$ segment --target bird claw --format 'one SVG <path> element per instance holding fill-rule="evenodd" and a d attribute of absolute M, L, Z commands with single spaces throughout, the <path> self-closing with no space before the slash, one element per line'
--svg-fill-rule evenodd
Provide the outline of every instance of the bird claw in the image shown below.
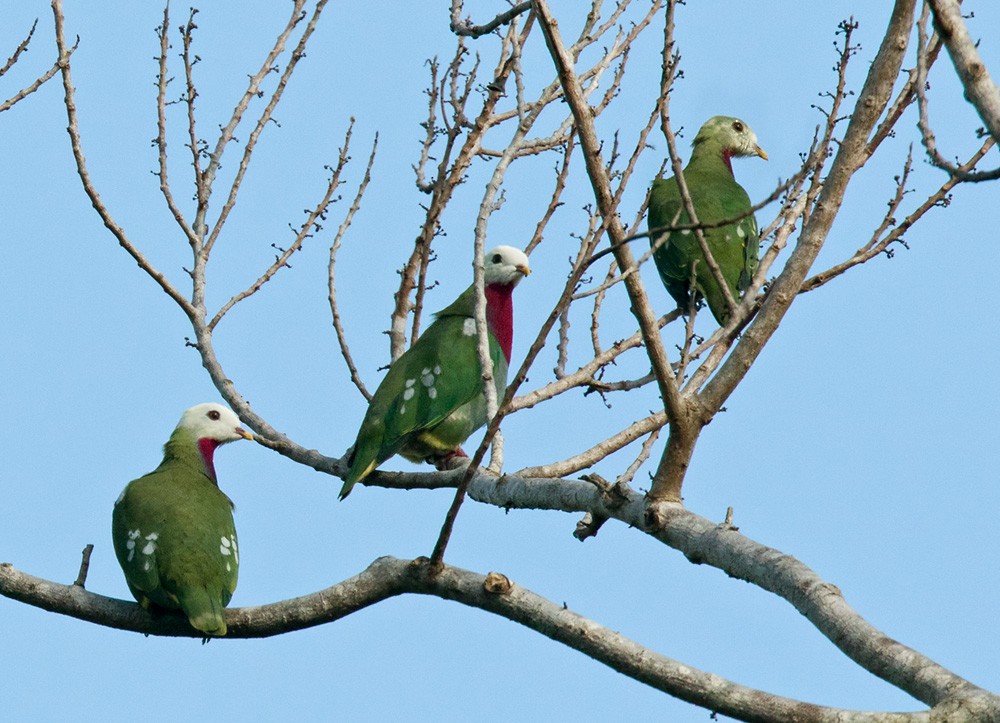
<path fill-rule="evenodd" d="M 460 469 L 468 466 L 470 461 L 467 455 L 460 447 L 450 452 L 433 458 L 429 460 L 439 471 L 446 471 Z"/>

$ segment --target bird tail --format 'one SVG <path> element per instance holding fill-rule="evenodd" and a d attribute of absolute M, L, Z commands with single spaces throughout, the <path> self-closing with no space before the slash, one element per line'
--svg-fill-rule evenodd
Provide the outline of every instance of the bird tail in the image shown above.
<path fill-rule="evenodd" d="M 178 595 L 178 602 L 193 627 L 211 636 L 225 636 L 227 632 L 227 627 L 224 617 L 224 605 L 219 595 L 214 595 L 207 589 L 202 587 L 185 590 Z"/>
<path fill-rule="evenodd" d="M 712 314 L 719 325 L 723 326 L 727 323 L 729 316 L 729 311 L 724 292 L 711 273 L 706 264 L 703 272 L 699 268 L 698 285 L 698 290 L 704 298 Z M 736 303 L 740 302 L 742 290 L 729 283 L 729 287 Z"/>
<path fill-rule="evenodd" d="M 354 469 L 353 465 L 345 480 L 339 495 L 340 500 L 345 499 L 350 493 L 354 485 L 365 478 L 369 474 L 373 471 L 377 464 L 374 460 L 365 468 L 358 470 Z"/>
<path fill-rule="evenodd" d="M 345 457 L 349 469 L 339 495 L 339 500 L 343 500 L 349 495 L 355 484 L 361 481 L 375 469 L 379 462 L 375 457 L 373 449 L 367 448 L 363 451 L 367 452 L 364 458 L 358 457 L 358 450 L 361 440 L 359 440 L 348 452 Z M 366 465 L 363 460 L 368 460 Z"/>
<path fill-rule="evenodd" d="M 711 289 L 704 296 L 709 308 L 715 319 L 720 326 L 724 326 L 728 320 L 729 314 L 729 309 L 724 295 L 718 284 L 713 284 Z M 738 302 L 740 298 L 737 293 L 734 298 Z"/>

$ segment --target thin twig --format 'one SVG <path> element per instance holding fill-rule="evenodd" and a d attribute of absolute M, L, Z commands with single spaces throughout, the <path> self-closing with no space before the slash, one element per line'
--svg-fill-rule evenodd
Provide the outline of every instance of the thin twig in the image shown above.
<path fill-rule="evenodd" d="M 881 236 L 891 224 L 884 222 L 865 245 L 859 248 L 852 257 L 803 281 L 801 293 L 811 291 L 829 282 L 849 269 L 864 263 L 881 254 L 886 252 L 891 244 L 902 242 L 903 235 L 926 213 L 934 207 L 946 206 L 949 194 L 954 187 L 963 182 L 963 174 L 948 175 L 947 180 L 917 208 L 900 222 L 887 235 Z M 964 172 L 969 172 L 995 145 L 995 141 L 989 137 L 970 159 L 957 168 Z M 888 214 L 887 221 L 895 221 Z"/>
<path fill-rule="evenodd" d="M 207 217 L 209 196 L 225 149 L 232 140 L 252 100 L 261 94 L 261 85 L 272 72 L 276 72 L 276 62 L 283 52 L 292 33 L 305 16 L 303 10 L 306 0 L 295 0 L 291 15 L 285 27 L 280 33 L 257 73 L 251 76 L 247 89 L 239 100 L 227 125 L 223 128 L 202 178 L 206 191 L 204 203 L 199 203 L 194 225 L 196 229 L 204 229 Z M 327 0 L 317 0 L 314 10 L 284 68 L 267 104 L 261 113 L 245 144 L 238 168 L 230 187 L 228 196 L 205 242 L 204 251 L 206 256 L 211 252 L 233 207 L 258 139 L 268 124 L 299 61 L 306 56 L 305 49 L 318 23 Z"/>
<path fill-rule="evenodd" d="M 72 51 L 66 44 L 64 26 L 64 18 L 61 0 L 52 0 L 57 48 L 59 53 L 59 66 L 61 71 L 64 89 L 64 102 L 68 119 L 67 131 L 70 138 L 74 158 L 84 190 L 102 221 L 123 248 L 136 262 L 184 312 L 191 319 L 197 314 L 195 308 L 169 281 L 163 274 L 154 267 L 130 240 L 124 230 L 115 220 L 103 202 L 90 177 L 82 147 L 75 98 L 75 90 L 72 79 L 70 59 Z"/>
<path fill-rule="evenodd" d="M 564 477 L 590 467 L 597 462 L 614 453 L 642 437 L 662 428 L 668 421 L 665 412 L 658 411 L 632 423 L 624 429 L 594 445 L 588 449 L 559 462 L 529 467 L 519 470 L 516 474 L 523 477 Z"/>
<path fill-rule="evenodd" d="M 185 217 L 175 200 L 170 186 L 168 174 L 168 151 L 166 109 L 168 104 L 166 96 L 169 81 L 168 70 L 169 29 L 170 25 L 169 12 L 169 2 L 164 7 L 163 19 L 159 30 L 160 52 L 158 57 L 157 88 L 157 137 L 154 143 L 157 147 L 159 169 L 157 173 L 160 189 L 168 208 L 176 222 L 188 240 L 193 252 L 197 254 L 201 241 Z"/>
<path fill-rule="evenodd" d="M 213 317 L 208 326 L 210 331 L 214 329 L 228 311 L 239 302 L 253 295 L 272 279 L 280 269 L 289 267 L 289 259 L 301 249 L 305 240 L 321 229 L 321 221 L 325 220 L 330 206 L 335 201 L 335 196 L 340 187 L 342 174 L 350 160 L 350 143 L 353 131 L 354 121 L 352 117 L 345 135 L 345 141 L 339 152 L 337 165 L 333 167 L 327 166 L 330 176 L 323 196 L 314 208 L 307 211 L 307 215 L 288 248 L 280 249 L 273 263 L 249 286 L 229 299 Z M 353 210 L 348 209 L 348 224 L 353 215 Z M 366 179 L 362 181 L 362 187 L 367 187 L 367 170 Z"/>
<path fill-rule="evenodd" d="M 367 401 L 371 400 L 372 396 L 363 383 L 350 351 L 340 316 L 336 295 L 335 270 L 336 257 L 344 236 L 352 221 L 354 215 L 358 210 L 365 191 L 371 179 L 371 172 L 376 154 L 379 136 L 376 132 L 364 176 L 353 201 L 343 221 L 338 229 L 330 249 L 328 268 L 328 298 L 331 311 L 332 321 L 337 337 L 339 346 L 348 368 L 352 381 Z"/>
<path fill-rule="evenodd" d="M 42 85 L 53 77 L 60 70 L 60 60 L 58 59 L 50 68 L 31 83 L 20 90 L 7 100 L 0 104 L 0 112 L 6 111 L 25 98 L 39 89 Z M 22 53 L 27 50 L 36 29 L 38 20 L 36 19 L 26 37 L 17 47 L 0 70 L 0 77 L 4 76 L 18 61 Z M 79 37 L 69 51 L 69 56 L 75 51 L 79 44 Z"/>

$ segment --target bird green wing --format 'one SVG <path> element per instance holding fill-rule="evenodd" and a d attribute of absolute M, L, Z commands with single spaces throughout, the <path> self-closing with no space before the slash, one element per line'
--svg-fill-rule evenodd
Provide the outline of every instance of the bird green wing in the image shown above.
<path fill-rule="evenodd" d="M 689 245 L 685 243 L 683 231 L 656 231 L 676 225 L 691 223 L 688 214 L 684 211 L 678 187 L 674 179 L 654 179 L 649 201 L 648 224 L 651 233 L 650 245 L 655 248 L 656 244 L 661 244 L 654 252 L 654 261 L 662 281 L 667 290 L 681 308 L 687 308 L 689 301 L 689 289 L 690 261 L 686 262 L 686 257 L 690 251 Z"/>
<path fill-rule="evenodd" d="M 482 395 L 481 367 L 478 360 L 476 326 L 471 316 L 449 313 L 454 304 L 441 314 L 409 350 L 393 363 L 372 399 L 357 438 L 349 471 L 340 497 L 345 497 L 353 485 L 394 454 L 401 453 L 413 460 L 429 457 L 431 452 L 444 453 L 461 445 L 472 431 L 485 423 L 485 404 L 478 415 L 475 409 L 465 407 Z M 505 388 L 507 365 L 499 346 L 491 333 L 490 346 L 498 387 Z M 456 419 L 450 418 L 457 412 L 461 412 Z"/>
<path fill-rule="evenodd" d="M 758 262 L 758 231 L 750 200 L 744 189 L 726 174 L 701 172 L 689 166 L 684 175 L 700 223 L 711 224 L 730 219 L 740 219 L 733 223 L 703 231 L 707 243 L 736 300 L 748 286 Z M 665 287 L 681 308 L 688 308 L 693 266 L 695 287 L 699 296 L 704 297 L 717 321 L 722 325 L 728 316 L 724 293 L 708 267 L 693 230 L 671 231 L 668 240 L 654 252 L 654 260 Z M 691 223 L 684 210 L 676 180 L 671 178 L 654 180 L 649 203 L 649 228 L 653 229 L 671 226 L 677 216 L 677 224 Z M 664 235 L 655 233 L 649 240 L 654 245 Z"/>
<path fill-rule="evenodd" d="M 152 602 L 163 607 L 176 607 L 176 603 L 166 599 L 160 583 L 156 552 L 159 533 L 143 523 L 141 494 L 136 494 L 136 489 L 141 489 L 141 478 L 128 485 L 115 505 L 113 512 L 112 525 L 113 544 L 117 558 L 123 570 L 130 590 L 144 608 Z"/>

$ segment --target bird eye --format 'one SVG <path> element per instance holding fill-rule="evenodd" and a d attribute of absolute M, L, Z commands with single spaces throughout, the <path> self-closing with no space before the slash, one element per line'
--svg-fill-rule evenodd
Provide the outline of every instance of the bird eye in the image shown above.
<path fill-rule="evenodd" d="M 492 263 L 497 264 L 501 262 L 502 258 L 501 254 L 497 253 L 493 255 L 492 259 Z"/>
<path fill-rule="evenodd" d="M 221 416 L 219 411 L 214 409 L 207 412 L 208 418 L 214 421 L 219 420 Z"/>
<path fill-rule="evenodd" d="M 744 126 L 741 122 L 737 121 L 735 121 L 732 125 L 733 128 L 736 132 L 741 133 L 744 131 Z"/>

